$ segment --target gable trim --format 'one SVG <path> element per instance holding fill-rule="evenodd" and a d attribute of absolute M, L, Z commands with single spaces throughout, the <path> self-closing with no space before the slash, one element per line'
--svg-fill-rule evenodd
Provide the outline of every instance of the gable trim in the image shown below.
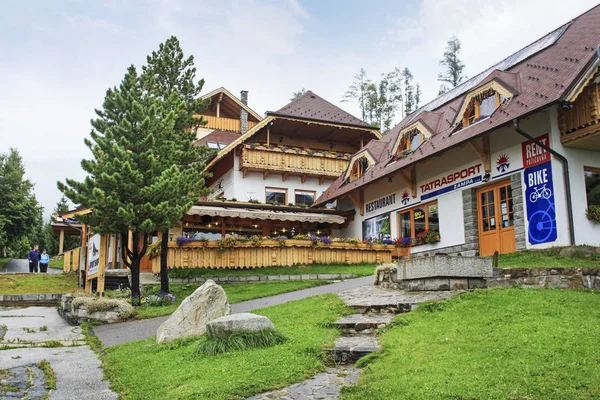
<path fill-rule="evenodd" d="M 243 103 L 234 95 L 223 87 L 214 90 L 202 96 L 201 95 L 201 99 L 205 100 L 214 96 L 219 93 L 224 93 L 240 106 L 250 113 L 254 117 L 260 122 L 264 119 L 247 105 Z"/>

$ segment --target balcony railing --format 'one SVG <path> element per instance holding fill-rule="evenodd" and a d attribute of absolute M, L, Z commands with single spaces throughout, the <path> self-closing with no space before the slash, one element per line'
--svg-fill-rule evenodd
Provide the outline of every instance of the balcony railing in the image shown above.
<path fill-rule="evenodd" d="M 241 169 L 247 171 L 267 171 L 283 173 L 287 173 L 292 175 L 336 178 L 347 169 L 349 161 L 345 154 L 335 155 L 332 153 L 318 153 L 310 151 L 284 150 L 277 148 L 271 149 L 263 147 L 254 147 L 251 145 L 245 145 L 242 152 L 241 165 Z"/>
<path fill-rule="evenodd" d="M 203 126 L 204 128 L 222 130 L 224 131 L 241 132 L 240 120 L 238 119 L 210 116 L 204 116 L 203 114 L 202 118 L 206 120 L 207 124 Z M 248 121 L 248 130 L 252 129 L 256 124 L 256 122 Z"/>
<path fill-rule="evenodd" d="M 600 84 L 592 83 L 581 92 L 571 109 L 562 109 L 560 113 L 560 122 L 561 142 L 566 146 L 578 147 L 582 145 L 584 140 L 600 136 Z M 600 146 L 591 142 L 587 141 L 583 148 L 590 149 L 600 150 Z"/>

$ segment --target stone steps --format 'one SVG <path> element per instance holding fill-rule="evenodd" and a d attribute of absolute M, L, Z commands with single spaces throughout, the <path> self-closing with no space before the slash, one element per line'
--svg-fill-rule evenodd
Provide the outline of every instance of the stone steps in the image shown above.
<path fill-rule="evenodd" d="M 336 339 L 334 347 L 328 351 L 331 358 L 336 364 L 349 364 L 353 363 L 362 357 L 373 352 L 376 352 L 381 350 L 378 340 L 375 336 L 358 335 L 360 336 L 343 336 Z"/>
<path fill-rule="evenodd" d="M 361 314 L 384 314 L 391 314 L 393 315 L 410 312 L 416 307 L 416 303 L 411 302 L 401 303 L 390 301 L 392 302 L 387 302 L 377 302 L 371 303 L 359 302 L 353 303 L 351 302 L 347 303 L 347 306 L 351 307 Z"/>
<path fill-rule="evenodd" d="M 351 315 L 345 316 L 337 320 L 334 324 L 342 328 L 346 333 L 355 334 L 360 334 L 364 332 L 371 333 L 378 329 L 382 329 L 392 322 L 394 315 L 392 314 L 353 314 Z"/>

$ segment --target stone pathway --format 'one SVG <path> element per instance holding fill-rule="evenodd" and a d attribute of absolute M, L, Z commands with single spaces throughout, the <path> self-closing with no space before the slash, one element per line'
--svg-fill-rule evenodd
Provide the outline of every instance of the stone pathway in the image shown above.
<path fill-rule="evenodd" d="M 12 368 L 5 370 L 0 370 L 0 400 L 17 399 L 40 400 L 44 399 L 48 391 L 46 387 L 46 376 L 42 370 L 35 364 L 31 364 Z"/>
<path fill-rule="evenodd" d="M 358 313 L 339 318 L 335 323 L 345 333 L 335 341 L 334 347 L 328 350 L 331 360 L 336 363 L 338 367 L 328 369 L 326 373 L 317 375 L 313 378 L 286 388 L 261 394 L 246 400 L 281 400 L 294 399 L 313 400 L 320 399 L 335 400 L 340 398 L 340 387 L 354 385 L 360 377 L 360 371 L 351 365 L 360 358 L 370 353 L 380 351 L 381 347 L 377 337 L 377 331 L 387 326 L 397 314 L 409 312 L 415 308 L 418 303 L 445 299 L 463 292 L 406 292 L 375 287 L 370 284 L 350 289 L 342 290 L 338 294 L 348 306 L 355 309 Z"/>
<path fill-rule="evenodd" d="M 335 368 L 329 368 L 326 372 L 318 374 L 311 379 L 288 387 L 283 389 L 264 393 L 247 399 L 248 400 L 317 400 L 315 399 L 329 400 L 340 399 L 340 387 L 354 385 L 360 377 L 360 371 L 354 367 L 348 366 L 342 366 Z"/>
<path fill-rule="evenodd" d="M 0 351 L 0 399 L 45 398 L 46 394 L 52 400 L 88 399 L 93 400 L 116 400 L 119 396 L 110 390 L 108 381 L 104 381 L 100 361 L 97 356 L 85 343 L 81 328 L 69 326 L 58 314 L 54 307 L 29 307 L 25 308 L 0 309 L 0 317 L 1 325 L 6 325 L 4 337 L 0 334 L 0 346 L 6 348 Z M 48 361 L 56 376 L 56 388 L 48 393 L 43 373 L 39 374 L 35 365 L 44 360 Z M 22 371 L 29 371 L 25 375 Z"/>

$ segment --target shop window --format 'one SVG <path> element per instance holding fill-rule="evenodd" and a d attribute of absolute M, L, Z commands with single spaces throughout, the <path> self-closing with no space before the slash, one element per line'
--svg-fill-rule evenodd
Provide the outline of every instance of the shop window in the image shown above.
<path fill-rule="evenodd" d="M 587 203 L 587 207 L 600 207 L 600 168 L 586 168 L 584 169 L 585 179 L 586 195 Z"/>
<path fill-rule="evenodd" d="M 307 206 L 311 206 L 314 202 L 316 198 L 316 192 L 314 191 L 296 190 L 295 193 L 295 205 L 297 206 L 302 205 Z"/>
<path fill-rule="evenodd" d="M 287 205 L 287 189 L 279 188 L 271 188 L 267 187 L 265 190 L 265 195 L 266 203 L 283 205 Z"/>
<path fill-rule="evenodd" d="M 439 232 L 439 222 L 438 205 L 436 201 L 428 204 L 418 206 L 405 211 L 398 212 L 399 230 L 399 236 L 402 238 L 417 238 L 418 236 L 426 231 L 434 231 Z"/>

